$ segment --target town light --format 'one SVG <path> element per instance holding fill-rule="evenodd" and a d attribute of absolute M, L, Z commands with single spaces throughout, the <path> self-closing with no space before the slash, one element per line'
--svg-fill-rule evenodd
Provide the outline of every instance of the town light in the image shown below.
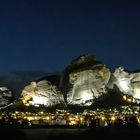
<path fill-rule="evenodd" d="M 105 120 L 106 119 L 103 115 L 101 118 L 101 120 Z"/>
<path fill-rule="evenodd" d="M 123 95 L 123 98 L 126 102 L 127 98 L 126 95 Z"/>
<path fill-rule="evenodd" d="M 48 116 L 47 115 L 46 120 L 50 120 L 50 117 Z"/>
<path fill-rule="evenodd" d="M 80 121 L 83 121 L 85 119 L 82 117 L 80 117 Z"/>
<path fill-rule="evenodd" d="M 129 98 L 126 100 L 130 103 L 132 103 L 132 99 L 130 98 Z"/>
<path fill-rule="evenodd" d="M 112 116 L 111 119 L 113 121 L 117 120 L 116 119 L 115 116 Z"/>

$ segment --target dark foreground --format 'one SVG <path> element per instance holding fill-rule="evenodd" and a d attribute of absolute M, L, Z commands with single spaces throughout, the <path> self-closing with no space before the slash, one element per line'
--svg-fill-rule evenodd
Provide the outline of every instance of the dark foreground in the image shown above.
<path fill-rule="evenodd" d="M 116 139 L 118 140 L 125 139 L 129 140 L 127 139 L 135 140 L 135 139 L 139 140 L 140 138 L 140 128 L 118 128 L 120 129 L 112 128 L 101 128 L 83 129 L 79 129 L 73 128 L 75 129 L 64 128 L 66 129 L 60 128 L 39 128 L 41 129 L 35 128 L 31 128 L 33 129 L 2 129 L 0 130 L 1 136 L 2 139 L 5 140 L 5 139 L 12 140 L 51 140 L 55 139 L 60 140 L 69 140 L 67 139 L 76 140 L 100 140 L 98 139 L 107 140 L 112 140 Z"/>

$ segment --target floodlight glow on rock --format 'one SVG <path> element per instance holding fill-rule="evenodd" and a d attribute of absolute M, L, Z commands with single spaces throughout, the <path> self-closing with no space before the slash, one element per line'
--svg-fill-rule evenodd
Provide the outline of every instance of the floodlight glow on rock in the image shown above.
<path fill-rule="evenodd" d="M 134 102 L 139 103 L 140 97 L 140 73 L 132 73 L 124 71 L 124 68 L 122 67 L 120 67 L 116 69 L 113 75 L 117 78 L 116 79 L 115 83 L 121 92 L 126 95 L 132 96 L 134 98 Z"/>
<path fill-rule="evenodd" d="M 95 56 L 82 56 L 72 61 L 71 65 L 66 68 L 65 73 L 66 73 L 65 78 L 67 81 L 64 83 L 67 88 L 66 95 L 66 100 L 68 105 L 89 106 L 92 105 L 96 99 L 97 99 L 103 95 L 106 94 L 106 87 L 105 87 L 109 80 L 110 76 L 110 72 L 108 68 L 94 57 Z"/>
<path fill-rule="evenodd" d="M 46 98 L 40 96 L 34 96 L 32 97 L 32 105 L 45 105 L 46 106 L 47 105 L 47 101 Z M 49 102 L 49 101 L 48 101 Z M 49 104 L 49 103 L 48 104 Z"/>
<path fill-rule="evenodd" d="M 53 106 L 59 104 L 64 103 L 63 95 L 61 93 L 56 86 L 51 84 L 49 81 L 45 80 L 37 82 L 31 82 L 31 84 L 27 85 L 23 90 L 21 96 L 22 96 L 21 98 L 24 104 L 27 105 L 36 105 L 34 106 L 39 105 L 37 106 L 41 105 L 48 106 L 46 107 Z"/>

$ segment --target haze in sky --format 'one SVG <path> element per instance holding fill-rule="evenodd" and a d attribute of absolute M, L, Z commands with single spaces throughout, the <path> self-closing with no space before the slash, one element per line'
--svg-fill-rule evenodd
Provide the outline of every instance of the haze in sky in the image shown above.
<path fill-rule="evenodd" d="M 61 71 L 74 59 L 80 55 L 87 54 L 97 55 L 95 56 L 110 68 L 114 69 L 119 66 L 123 66 L 127 69 L 132 70 L 140 69 L 140 62 L 139 64 L 140 56 L 139 54 L 140 50 L 140 4 L 133 1 L 129 2 L 125 1 L 112 0 L 108 1 L 102 0 L 54 0 L 5 0 L 0 2 L 0 50 L 0 74 L 7 73 L 14 71 L 22 71 L 27 70 L 51 72 Z"/>

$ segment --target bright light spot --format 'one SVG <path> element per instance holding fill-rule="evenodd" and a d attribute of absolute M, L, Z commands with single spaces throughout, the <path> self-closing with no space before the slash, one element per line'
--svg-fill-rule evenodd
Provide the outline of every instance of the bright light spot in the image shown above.
<path fill-rule="evenodd" d="M 50 117 L 48 116 L 45 118 L 48 120 L 50 120 Z"/>
<path fill-rule="evenodd" d="M 33 120 L 33 117 L 27 117 L 28 121 L 29 121 Z"/>
<path fill-rule="evenodd" d="M 83 121 L 84 118 L 82 117 L 80 117 L 80 121 Z"/>
<path fill-rule="evenodd" d="M 116 118 L 113 116 L 111 118 L 112 121 L 115 121 Z"/>
<path fill-rule="evenodd" d="M 140 99 L 140 88 L 134 88 L 134 93 L 133 97 L 137 99 Z"/>
<path fill-rule="evenodd" d="M 77 122 L 73 120 L 74 121 L 70 121 L 69 125 L 76 125 L 77 123 Z"/>
<path fill-rule="evenodd" d="M 44 114 L 43 110 L 42 112 L 41 110 L 40 114 Z"/>
<path fill-rule="evenodd" d="M 126 92 L 130 90 L 128 84 L 129 86 L 129 82 L 124 80 L 119 80 L 119 84 L 121 89 Z"/>
<path fill-rule="evenodd" d="M 45 105 L 46 105 L 46 98 L 38 96 L 33 96 L 33 99 L 32 104 L 35 105 L 35 104 L 42 105 L 40 104 Z"/>
<path fill-rule="evenodd" d="M 39 118 L 35 116 L 34 119 L 37 120 Z"/>
<path fill-rule="evenodd" d="M 131 103 L 132 101 L 132 99 L 128 98 L 127 101 Z"/>
<path fill-rule="evenodd" d="M 105 120 L 105 117 L 103 116 L 100 118 L 103 120 Z"/>
<path fill-rule="evenodd" d="M 69 118 L 70 122 L 72 119 L 70 116 Z"/>
<path fill-rule="evenodd" d="M 127 99 L 126 95 L 124 95 L 123 98 L 125 101 Z"/>
<path fill-rule="evenodd" d="M 93 99 L 93 94 L 91 92 L 87 91 L 82 91 L 81 93 L 81 97 L 83 101 L 83 103 L 84 103 L 89 100 Z"/>
<path fill-rule="evenodd" d="M 27 101 L 23 99 L 22 101 L 25 105 L 27 102 Z"/>
<path fill-rule="evenodd" d="M 38 107 L 40 106 L 36 104 L 33 106 Z"/>
<path fill-rule="evenodd" d="M 84 100 L 88 100 L 89 98 L 89 94 L 86 92 L 82 92 L 81 91 L 82 97 Z"/>
<path fill-rule="evenodd" d="M 133 112 L 136 114 L 138 114 L 138 111 Z"/>
<path fill-rule="evenodd" d="M 77 114 L 76 116 L 75 116 L 77 120 L 78 118 Z"/>
<path fill-rule="evenodd" d="M 140 125 L 140 117 L 137 117 L 137 120 Z"/>
<path fill-rule="evenodd" d="M 54 119 L 56 117 L 52 116 L 51 119 Z"/>
<path fill-rule="evenodd" d="M 25 106 L 30 106 L 29 103 L 26 103 Z"/>

